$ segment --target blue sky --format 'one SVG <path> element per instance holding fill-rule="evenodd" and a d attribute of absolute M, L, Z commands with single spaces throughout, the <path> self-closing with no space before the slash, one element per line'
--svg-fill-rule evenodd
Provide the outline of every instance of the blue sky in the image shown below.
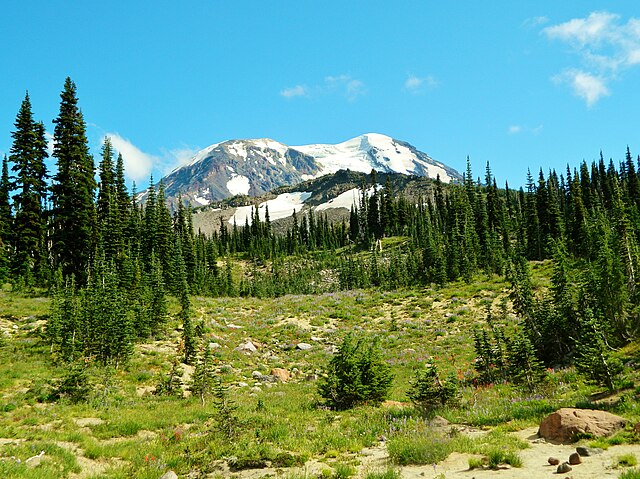
<path fill-rule="evenodd" d="M 0 8 L 0 154 L 9 151 L 15 116 L 28 88 L 35 115 L 51 133 L 65 76 L 75 80 L 94 155 L 98 157 L 101 139 L 109 133 L 125 157 L 129 177 L 143 187 L 150 173 L 157 179 L 199 149 L 226 139 L 268 137 L 288 144 L 337 143 L 367 132 L 383 133 L 411 143 L 434 158 L 463 171 L 468 154 L 477 177 L 481 175 L 488 160 L 500 184 L 522 185 L 529 166 L 534 173 L 598 158 L 601 150 L 616 162 L 622 159 L 628 144 L 634 156 L 640 154 L 640 12 L 635 1 L 542 0 L 538 1 L 333 1 L 280 0 L 266 1 L 149 1 L 35 0 L 22 2 L 4 2 Z"/>

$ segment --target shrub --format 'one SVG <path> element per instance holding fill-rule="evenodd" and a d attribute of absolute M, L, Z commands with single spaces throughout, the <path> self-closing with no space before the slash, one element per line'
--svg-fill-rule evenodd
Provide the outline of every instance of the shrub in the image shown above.
<path fill-rule="evenodd" d="M 633 454 L 625 454 L 623 455 L 622 455 L 617 458 L 617 462 L 615 464 L 616 467 L 633 467 L 637 465 L 638 464 L 636 456 Z"/>
<path fill-rule="evenodd" d="M 393 379 L 389 366 L 383 360 L 380 351 L 378 338 L 373 339 L 363 336 L 356 339 L 352 334 L 347 334 L 339 348 L 339 352 L 330 360 L 327 377 L 320 381 L 318 387 L 319 394 L 325 401 L 328 406 L 338 409 L 347 409 L 363 403 L 379 404 L 386 399 Z"/>
<path fill-rule="evenodd" d="M 422 370 L 418 370 L 412 383 L 408 395 L 412 402 L 418 407 L 428 411 L 445 405 L 456 398 L 458 392 L 456 382 L 454 378 L 449 378 L 444 382 L 440 379 L 436 365 L 429 364 Z"/>

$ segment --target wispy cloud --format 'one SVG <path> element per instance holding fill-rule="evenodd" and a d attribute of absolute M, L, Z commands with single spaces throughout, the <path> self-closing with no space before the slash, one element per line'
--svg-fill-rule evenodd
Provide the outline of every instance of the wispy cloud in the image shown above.
<path fill-rule="evenodd" d="M 288 99 L 298 97 L 303 97 L 308 95 L 307 90 L 304 86 L 300 85 L 295 85 L 297 86 L 281 89 L 280 95 Z"/>
<path fill-rule="evenodd" d="M 334 75 L 326 76 L 323 82 L 311 86 L 297 85 L 285 88 L 280 91 L 280 95 L 286 99 L 301 98 L 316 98 L 328 95 L 340 95 L 352 102 L 361 96 L 366 94 L 366 87 L 363 81 L 344 74 L 339 75 Z"/>
<path fill-rule="evenodd" d="M 404 83 L 404 88 L 411 93 L 418 93 L 422 92 L 426 88 L 430 89 L 434 88 L 438 86 L 438 82 L 433 76 L 429 75 L 425 77 L 419 77 L 415 75 L 411 74 L 407 77 Z"/>
<path fill-rule="evenodd" d="M 161 159 L 161 167 L 163 174 L 167 174 L 179 167 L 183 166 L 189 162 L 200 149 L 186 146 L 168 150 L 162 150 L 163 155 Z"/>
<path fill-rule="evenodd" d="M 524 20 L 522 24 L 523 27 L 530 28 L 536 28 L 549 22 L 549 18 L 545 16 L 536 16 Z"/>
<path fill-rule="evenodd" d="M 508 127 L 507 132 L 510 135 L 515 135 L 523 133 L 527 133 L 535 135 L 539 134 L 543 130 L 543 125 L 539 125 L 535 127 L 531 127 L 520 125 L 515 124 Z"/>
<path fill-rule="evenodd" d="M 121 136 L 117 133 L 106 133 L 106 136 L 110 139 L 113 146 L 122 156 L 126 174 L 129 178 L 135 181 L 143 181 L 148 179 L 154 167 L 154 163 L 156 164 L 160 163 L 160 159 L 156 156 L 144 153 L 129 140 Z"/>
<path fill-rule="evenodd" d="M 566 83 L 571 87 L 575 95 L 585 100 L 588 107 L 590 107 L 603 97 L 610 95 L 610 91 L 607 85 L 608 80 L 603 76 L 597 76 L 588 72 L 576 69 L 566 69 L 561 73 L 553 77 L 553 80 L 559 83 Z"/>
<path fill-rule="evenodd" d="M 611 94 L 610 84 L 613 80 L 620 79 L 625 71 L 640 64 L 640 19 L 631 18 L 624 24 L 620 15 L 604 11 L 593 12 L 584 18 L 575 18 L 563 23 L 546 27 L 541 32 L 550 39 L 561 41 L 570 46 L 580 62 L 580 67 L 569 67 L 553 77 L 554 81 L 569 85 L 575 94 L 586 102 L 590 108 L 602 98 Z"/>

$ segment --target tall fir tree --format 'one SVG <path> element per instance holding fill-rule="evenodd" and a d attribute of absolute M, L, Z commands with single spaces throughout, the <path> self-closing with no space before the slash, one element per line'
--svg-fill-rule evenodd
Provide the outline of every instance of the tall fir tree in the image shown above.
<path fill-rule="evenodd" d="M 87 142 L 85 121 L 79 108 L 75 84 L 67 77 L 62 94 L 59 115 L 55 120 L 53 157 L 56 157 L 58 170 L 51 189 L 53 206 L 51 228 L 52 253 L 55 267 L 60 267 L 65 275 L 75 275 L 80 283 L 85 283 L 95 244 L 96 232 L 96 216 L 94 200 L 96 186 L 94 161 L 90 154 Z"/>
<path fill-rule="evenodd" d="M 28 93 L 23 101 L 15 122 L 15 130 L 12 134 L 13 141 L 9 159 L 13 164 L 12 169 L 15 179 L 11 186 L 17 193 L 13 196 L 15 212 L 12 231 L 13 243 L 13 271 L 15 275 L 24 279 L 42 275 L 46 258 L 45 243 L 46 220 L 44 209 L 46 198 L 47 180 L 47 171 L 44 160 L 48 157 L 44 126 L 34 121 Z"/>

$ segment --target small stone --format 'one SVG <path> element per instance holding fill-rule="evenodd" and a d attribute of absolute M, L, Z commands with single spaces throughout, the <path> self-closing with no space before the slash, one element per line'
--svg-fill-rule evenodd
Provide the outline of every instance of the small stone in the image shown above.
<path fill-rule="evenodd" d="M 243 387 L 248 387 L 248 383 L 244 382 L 239 382 L 238 381 L 237 386 L 242 388 Z"/>
<path fill-rule="evenodd" d="M 296 345 L 296 348 L 304 351 L 312 349 L 312 345 L 310 344 L 301 342 Z"/>
<path fill-rule="evenodd" d="M 260 387 L 256 386 L 255 386 L 250 389 L 251 392 L 259 393 L 263 391 L 262 390 Z"/>
<path fill-rule="evenodd" d="M 270 372 L 270 376 L 271 376 L 282 382 L 286 382 L 290 379 L 291 375 L 286 369 L 282 368 L 272 368 Z"/>
<path fill-rule="evenodd" d="M 158 478 L 161 479 L 178 479 L 178 477 L 176 473 L 174 471 L 170 470 Z"/>
<path fill-rule="evenodd" d="M 261 379 L 263 375 L 258 371 L 253 371 L 252 373 L 252 377 L 255 379 Z"/>
<path fill-rule="evenodd" d="M 245 342 L 247 343 L 243 343 L 239 345 L 236 349 L 237 351 L 244 352 L 253 353 L 251 352 L 256 352 L 257 350 L 256 346 L 250 341 Z"/>
<path fill-rule="evenodd" d="M 586 457 L 601 454 L 603 453 L 603 449 L 599 448 L 593 448 L 582 446 L 580 446 L 576 448 L 576 452 L 581 456 Z"/>
<path fill-rule="evenodd" d="M 560 464 L 560 460 L 558 458 L 554 457 L 549 457 L 548 459 L 548 463 L 551 465 L 556 466 Z"/>
<path fill-rule="evenodd" d="M 569 464 L 574 465 L 581 464 L 582 462 L 581 458 L 579 454 L 580 453 L 574 452 L 576 453 L 572 453 L 569 458 Z"/>
<path fill-rule="evenodd" d="M 37 455 L 26 459 L 25 463 L 27 467 L 32 468 L 38 467 L 41 463 L 45 453 L 46 452 L 42 451 Z"/>
<path fill-rule="evenodd" d="M 214 342 L 210 342 L 208 345 L 209 349 L 217 349 L 221 347 L 222 346 L 218 343 Z"/>
<path fill-rule="evenodd" d="M 564 462 L 557 467 L 557 473 L 561 474 L 562 473 L 570 472 L 572 469 L 568 462 Z"/>

